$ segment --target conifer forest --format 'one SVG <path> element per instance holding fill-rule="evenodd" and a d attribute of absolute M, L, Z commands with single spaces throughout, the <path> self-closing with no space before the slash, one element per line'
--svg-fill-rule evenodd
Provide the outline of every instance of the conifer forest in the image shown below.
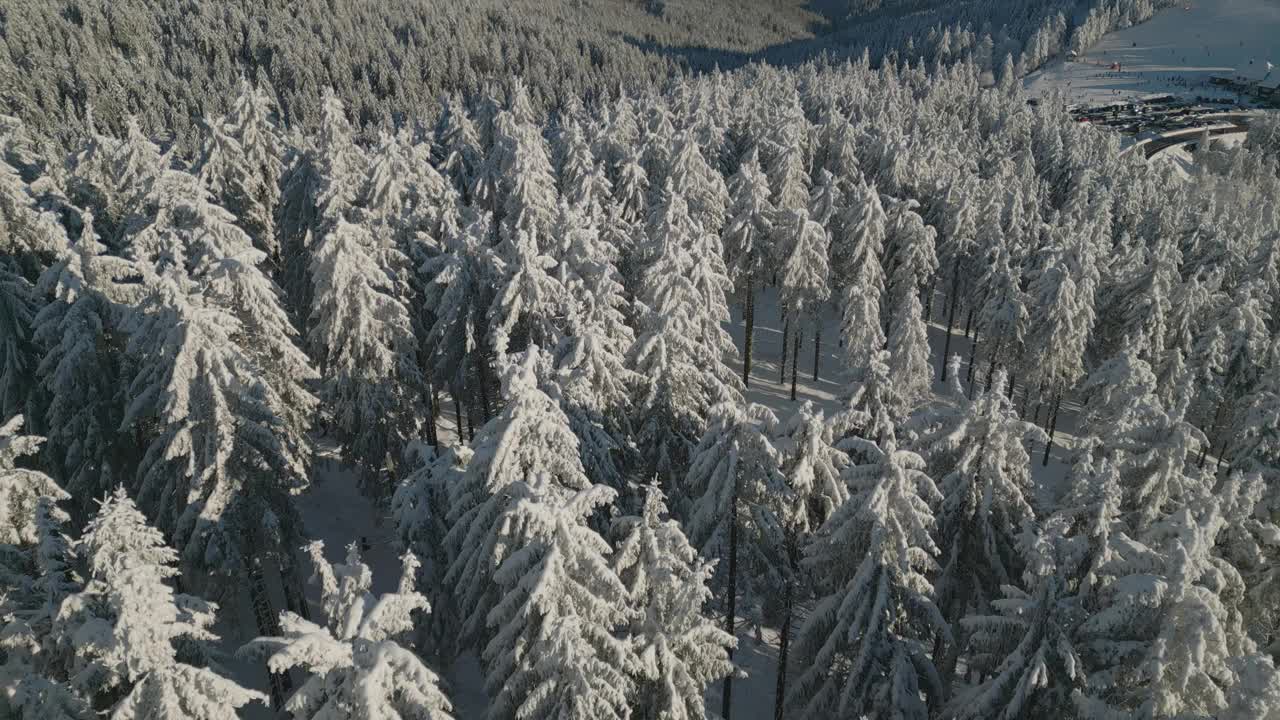
<path fill-rule="evenodd" d="M 0 720 L 1280 720 L 1280 112 L 1249 109 L 1233 113 L 1234 133 L 1157 137 L 1081 122 L 1061 92 L 1029 96 L 1026 78 L 1187 2 L 1147 0 L 0 0 Z"/>

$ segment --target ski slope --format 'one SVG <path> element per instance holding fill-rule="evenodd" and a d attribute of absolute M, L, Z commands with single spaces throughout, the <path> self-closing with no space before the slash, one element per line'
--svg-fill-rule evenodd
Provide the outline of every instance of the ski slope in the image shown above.
<path fill-rule="evenodd" d="M 1231 98 L 1236 96 L 1208 84 L 1212 76 L 1242 76 L 1248 79 L 1263 79 L 1267 74 L 1267 61 L 1277 66 L 1271 77 L 1280 76 L 1280 0 L 1187 0 L 1175 8 L 1164 9 L 1147 22 L 1108 34 L 1102 41 L 1075 59 L 1060 59 L 1029 75 L 1023 82 L 1029 94 L 1035 98 L 1057 90 L 1063 93 L 1069 103 L 1092 105 L 1159 94 Z M 1122 65 L 1119 72 L 1109 69 L 1113 62 Z"/>

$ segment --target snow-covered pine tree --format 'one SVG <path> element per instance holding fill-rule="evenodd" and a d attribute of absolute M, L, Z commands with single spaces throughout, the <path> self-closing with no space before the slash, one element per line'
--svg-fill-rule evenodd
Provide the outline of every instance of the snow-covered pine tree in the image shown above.
<path fill-rule="evenodd" d="M 756 295 L 773 274 L 773 219 L 775 212 L 771 202 L 768 181 L 760 166 L 757 152 L 753 148 L 729 183 L 731 202 L 723 238 L 725 254 L 731 278 L 743 309 L 745 336 L 743 385 L 749 385 L 754 335 Z"/>
<path fill-rule="evenodd" d="M 778 421 L 769 409 L 753 403 L 744 408 L 724 402 L 713 409 L 705 434 L 690 457 L 689 470 L 680 493 L 691 499 L 684 513 L 691 543 L 705 556 L 722 562 L 716 573 L 717 594 L 723 597 L 725 631 L 734 636 L 739 613 L 748 616 L 753 623 L 761 624 L 773 593 L 786 583 L 791 570 L 785 559 L 785 540 L 780 520 L 787 486 L 781 471 L 782 458 L 772 440 Z M 733 676 L 725 677 L 721 716 L 730 717 Z M 745 610 L 738 608 L 741 596 Z"/>
<path fill-rule="evenodd" d="M 440 688 L 439 678 L 415 653 L 397 641 L 414 627 L 413 613 L 431 610 L 426 598 L 414 589 L 418 562 L 410 552 L 402 557 L 402 574 L 396 592 L 375 596 L 371 593 L 372 575 L 354 543 L 347 548 L 346 563 L 330 564 L 324 557 L 322 541 L 315 541 L 306 547 L 315 571 L 313 578 L 320 585 L 320 601 L 325 613 L 325 625 L 319 625 L 287 611 L 280 615 L 281 636 L 257 637 L 237 652 L 242 657 L 265 660 L 270 671 L 281 674 L 297 667 L 310 675 L 283 707 L 294 720 L 354 720 L 358 718 L 418 718 L 422 720 L 451 720 L 452 706 Z"/>
<path fill-rule="evenodd" d="M 1028 306 L 1032 301 L 1022 289 L 1019 269 L 1015 266 L 1007 242 L 998 236 L 990 239 L 994 244 L 987 249 L 989 262 L 977 284 L 980 289 L 981 303 L 978 309 L 976 323 L 978 335 L 986 345 L 988 385 L 997 366 L 1003 367 L 1007 373 L 1017 373 L 1025 356 L 1028 327 L 1030 320 Z M 975 371 L 970 369 L 971 384 L 977 382 Z M 970 361 L 972 365 L 976 357 L 975 349 Z M 1007 393 L 1008 389 L 996 388 Z"/>
<path fill-rule="evenodd" d="M 624 156 L 616 162 L 614 173 L 617 178 L 613 185 L 614 195 L 621 207 L 622 217 L 631 222 L 638 222 L 644 219 L 648 210 L 648 198 L 650 181 L 635 150 L 628 150 Z"/>
<path fill-rule="evenodd" d="M 525 230 L 518 221 L 502 234 L 502 241 L 493 249 L 498 261 L 495 265 L 494 294 L 488 317 L 489 331 L 487 341 L 497 355 L 520 352 L 532 345 L 555 348 L 563 338 L 565 324 L 573 313 L 573 304 L 568 292 L 556 273 L 557 261 L 549 253 L 552 248 L 540 246 L 537 230 Z M 547 227 L 545 241 L 550 242 L 552 227 Z M 507 219 L 523 216 L 508 214 Z"/>
<path fill-rule="evenodd" d="M 32 283 L 46 260 L 51 260 L 67 246 L 66 236 L 53 214 L 38 210 L 30 188 L 14 168 L 0 156 L 0 418 L 27 413 L 37 423 L 42 419 L 37 406 L 31 404 L 39 353 L 32 341 L 32 324 L 39 305 L 36 291 Z"/>
<path fill-rule="evenodd" d="M 84 589 L 64 599 L 52 626 L 54 645 L 68 657 L 66 669 L 74 686 L 93 699 L 95 710 L 110 710 L 113 720 L 223 720 L 228 708 L 236 709 L 265 696 L 239 685 L 208 668 L 189 664 L 188 660 L 209 656 L 210 644 L 218 638 L 210 630 L 217 607 L 197 597 L 175 593 L 169 582 L 179 574 L 176 568 L 178 554 L 164 543 L 163 535 L 149 524 L 121 487 L 103 503 L 76 545 L 76 554 L 83 565 Z"/>
<path fill-rule="evenodd" d="M 396 297 L 393 278 L 375 261 L 376 242 L 365 227 L 338 220 L 316 246 L 311 263 L 314 300 L 308 337 L 324 380 L 322 395 L 334 416 L 337 433 L 366 485 L 374 482 L 388 455 L 397 458 L 405 443 L 416 435 L 420 401 L 424 397 L 422 374 L 416 363 L 416 346 L 407 307 Z"/>
<path fill-rule="evenodd" d="M 37 470 L 20 467 L 16 464 L 20 458 L 36 455 L 44 439 L 38 436 L 20 435 L 24 420 L 22 416 L 14 416 L 0 425 L 0 512 L 0 543 L 7 545 L 28 545 L 38 542 L 39 536 L 35 511 L 40 498 L 48 497 L 60 500 L 70 497 L 50 477 Z"/>
<path fill-rule="evenodd" d="M 786 322 L 792 334 L 791 399 L 796 400 L 799 352 L 804 331 L 810 327 L 814 328 L 814 377 L 817 378 L 821 335 L 821 312 L 830 294 L 827 250 L 829 243 L 826 232 L 820 224 L 809 219 L 807 211 L 803 208 L 788 212 L 774 224 L 780 243 L 775 249 L 781 259 L 779 279 L 781 302 L 787 316 Z"/>
<path fill-rule="evenodd" d="M 799 716 L 850 716 L 926 720 L 931 704 L 940 700 L 946 688 L 928 652 L 936 641 L 949 642 L 949 628 L 932 601 L 933 589 L 926 576 L 936 569 L 937 548 L 931 536 L 933 521 L 930 505 L 941 500 L 935 485 L 923 471 L 924 461 L 913 453 L 898 449 L 891 428 L 877 444 L 856 440 L 857 451 L 870 461 L 845 470 L 851 493 L 806 549 L 804 564 L 816 575 L 820 598 L 799 631 L 794 654 L 799 671 L 786 702 Z"/>
<path fill-rule="evenodd" d="M 728 655 L 737 643 L 734 637 L 718 628 L 703 608 L 713 596 L 709 587 L 715 565 L 700 558 L 675 520 L 663 517 L 668 513 L 660 487 L 650 484 L 640 516 L 624 516 L 614 520 L 612 532 L 618 541 L 611 564 L 626 588 L 631 609 L 627 635 L 638 658 L 632 716 L 644 720 L 700 720 L 705 717 L 705 696 L 708 685 L 734 672 Z"/>

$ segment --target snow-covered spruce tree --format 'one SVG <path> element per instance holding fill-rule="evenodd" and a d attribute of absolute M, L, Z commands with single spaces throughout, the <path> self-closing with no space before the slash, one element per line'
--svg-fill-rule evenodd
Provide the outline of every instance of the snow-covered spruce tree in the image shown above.
<path fill-rule="evenodd" d="M 62 529 L 69 516 L 55 504 L 69 497 L 45 474 L 15 467 L 17 459 L 37 453 L 41 438 L 19 435 L 22 419 L 19 415 L 0 426 L 0 585 L 5 589 L 0 595 L 0 685 L 6 689 L 0 700 L 0 712 L 8 719 L 89 720 L 89 706 L 69 684 L 57 665 L 49 634 L 62 599 L 79 588 L 70 570 L 71 550 Z"/>
<path fill-rule="evenodd" d="M 745 337 L 743 384 L 749 386 L 754 335 L 756 294 L 772 275 L 774 209 L 771 202 L 768 181 L 760 166 L 757 153 L 753 148 L 729 183 L 731 202 L 723 238 L 725 255 L 731 278 L 743 310 Z"/>
<path fill-rule="evenodd" d="M 925 221 L 918 211 L 919 203 L 913 200 L 893 202 L 889 208 L 886 230 L 883 264 L 887 278 L 886 293 L 881 311 L 905 308 L 907 294 L 914 293 L 921 298 L 926 310 L 931 307 L 933 283 L 939 266 L 936 251 L 936 230 Z"/>
<path fill-rule="evenodd" d="M 967 643 L 969 667 L 983 674 L 984 681 L 955 693 L 942 716 L 959 720 L 997 718 L 1004 720 L 1027 717 L 1052 717 L 1071 706 L 1071 693 L 1083 689 L 1085 677 L 1084 663 L 1073 644 L 1073 632 L 1083 618 L 1070 578 L 1061 566 L 1061 556 L 1070 554 L 1061 535 L 1066 523 L 1054 521 L 1036 540 L 1033 560 L 1024 580 L 1032 588 L 1027 592 L 1012 584 L 1002 587 L 1003 597 L 992 602 L 992 613 L 967 616 L 962 622 Z"/>
<path fill-rule="evenodd" d="M 556 260 L 549 254 L 550 246 L 540 247 L 536 231 L 523 229 L 518 222 L 502 234 L 502 239 L 494 249 L 496 257 L 493 300 L 488 313 L 489 334 L 487 341 L 497 355 L 519 352 L 532 345 L 555 348 L 562 339 L 565 323 L 573 311 L 573 304 L 568 292 L 556 273 Z M 546 231 L 548 241 L 552 230 L 549 226 Z M 507 219 L 523 216 L 507 214 Z"/>
<path fill-rule="evenodd" d="M 311 263 L 314 298 L 308 335 L 324 381 L 322 395 L 333 414 L 338 435 L 366 486 L 374 482 L 387 457 L 397 457 L 406 442 L 416 435 L 423 382 L 407 307 L 396 297 L 393 278 L 375 261 L 376 241 L 364 227 L 338 220 L 316 246 Z"/>
<path fill-rule="evenodd" d="M 431 602 L 432 611 L 428 624 L 420 629 L 431 641 L 420 645 L 420 650 L 441 658 L 449 657 L 457 652 L 451 630 L 460 622 L 452 590 L 444 582 L 451 558 L 445 539 L 448 533 L 449 498 L 453 490 L 461 481 L 473 455 L 470 449 L 459 443 L 438 452 L 426 443 L 418 442 L 411 445 L 407 453 L 410 457 L 409 472 L 400 482 L 390 500 L 390 516 L 399 548 L 421 559 L 423 564 L 417 573 L 418 582 Z"/>
<path fill-rule="evenodd" d="M 582 126 L 576 118 L 569 118 L 560 132 L 556 151 L 560 194 L 588 217 L 598 219 L 604 208 L 613 196 L 613 187 L 602 167 L 598 163 L 584 134 Z"/>
<path fill-rule="evenodd" d="M 616 177 L 613 188 L 615 198 L 620 205 L 623 219 L 633 222 L 643 221 L 648 210 L 648 200 L 650 181 L 635 150 L 628 150 L 624 156 L 616 161 L 614 173 Z"/>
<path fill-rule="evenodd" d="M 306 457 L 287 441 L 291 434 L 281 407 L 283 400 L 252 357 L 235 341 L 242 326 L 233 315 L 213 304 L 176 268 L 166 274 L 147 278 L 148 293 L 126 327 L 129 334 L 127 353 L 133 371 L 128 390 L 130 399 L 121 426 L 138 434 L 147 449 L 130 484 L 139 504 L 169 536 L 182 558 L 188 581 L 226 592 L 219 600 L 249 603 L 261 633 L 271 632 L 275 614 L 269 607 L 265 574 L 272 567 L 279 568 L 290 605 L 300 607 L 290 570 L 293 549 L 299 542 L 299 523 L 288 495 L 307 484 Z"/>
<path fill-rule="evenodd" d="M 653 219 L 649 240 L 655 247 L 655 259 L 645 268 L 641 284 L 640 332 L 630 355 L 631 368 L 648 381 L 643 384 L 634 407 L 637 442 L 649 475 L 656 473 L 665 485 L 672 488 L 687 467 L 687 457 L 702 433 L 712 408 L 720 402 L 739 402 L 742 384 L 727 364 L 736 349 L 722 324 L 729 316 L 725 296 L 729 285 L 714 237 L 705 234 L 690 220 L 683 197 L 669 190 Z"/>
<path fill-rule="evenodd" d="M 843 236 L 832 239 L 832 272 L 841 290 L 841 334 L 845 359 L 856 381 L 864 378 L 874 358 L 885 347 L 885 337 L 881 314 L 881 307 L 886 281 L 880 259 L 886 234 L 886 218 L 874 189 L 864 185 L 859 187 L 842 222 Z"/>
<path fill-rule="evenodd" d="M 775 443 L 782 460 L 781 470 L 786 483 L 785 504 L 780 516 L 784 534 L 784 555 L 790 572 L 783 590 L 780 626 L 780 641 L 775 699 L 775 716 L 785 712 L 786 683 L 789 677 L 788 657 L 796 602 L 805 600 L 800 563 L 801 553 L 813 534 L 848 497 L 848 489 L 841 474 L 849 460 L 848 455 L 834 446 L 831 427 L 821 411 L 816 411 L 807 400 L 784 425 Z"/>
<path fill-rule="evenodd" d="M 175 593 L 169 582 L 177 575 L 177 553 L 165 544 L 161 533 L 150 525 L 120 487 L 101 506 L 75 547 L 82 566 L 85 588 L 63 600 L 52 629 L 54 646 L 69 657 L 67 669 L 72 685 L 92 699 L 95 710 L 110 711 L 112 720 L 222 720 L 228 711 L 265 697 L 189 660 L 208 658 L 211 643 L 218 638 L 209 630 L 217 607 L 197 597 Z"/>
<path fill-rule="evenodd" d="M 776 250 L 782 261 L 779 275 L 780 296 L 792 337 L 791 400 L 796 400 L 799 354 L 804 331 L 811 325 L 814 329 L 814 379 L 818 377 L 821 334 L 821 312 L 830 294 L 827 249 L 829 244 L 827 234 L 820 224 L 809 219 L 807 211 L 803 208 L 788 213 L 776 222 L 775 231 L 779 236 L 780 243 Z"/>
<path fill-rule="evenodd" d="M 559 233 L 566 247 L 561 265 L 562 281 L 572 297 L 574 308 L 569 318 L 566 335 L 555 353 L 556 371 L 551 376 L 557 389 L 556 398 L 568 416 L 579 441 L 584 467 L 590 477 L 623 493 L 624 487 L 622 466 L 631 432 L 630 402 L 641 382 L 627 364 L 627 354 L 634 342 L 634 334 L 624 315 L 627 304 L 619 274 L 616 268 L 617 252 L 576 209 L 562 203 Z"/>
<path fill-rule="evenodd" d="M 1085 349 L 1095 321 L 1094 295 L 1097 284 L 1097 273 L 1091 249 L 1085 239 L 1072 231 L 1065 231 L 1069 236 L 1048 248 L 1040 270 L 1031 283 L 1028 293 L 1034 300 L 1032 306 L 1036 312 L 1030 317 L 1027 347 L 1034 353 L 1029 360 L 1031 375 L 1045 397 L 1052 400 L 1052 410 L 1048 421 L 1049 439 L 1046 444 L 1043 464 L 1047 465 L 1062 395 L 1084 375 L 1083 364 Z"/>
<path fill-rule="evenodd" d="M 316 173 L 318 177 L 311 202 L 317 210 L 321 224 L 320 231 L 326 232 L 330 226 L 347 217 L 366 181 L 369 161 L 362 149 L 354 142 L 354 130 L 347 119 L 344 105 L 331 88 L 326 88 L 323 94 L 321 120 L 316 146 Z"/>
<path fill-rule="evenodd" d="M 1009 398 L 1001 391 L 1004 375 L 998 370 L 995 386 L 970 402 L 961 392 L 958 378 L 952 375 L 950 397 L 923 411 L 913 422 L 921 431 L 919 446 L 925 449 L 931 474 L 938 476 L 943 499 L 936 518 L 942 566 L 934 582 L 939 610 L 953 626 L 973 609 L 986 615 L 991 602 L 1001 597 L 1001 586 L 1016 584 L 1026 565 L 1028 549 L 1026 533 L 1036 518 L 1031 502 L 1032 484 L 1030 460 L 1024 441 L 1028 437 L 1043 436 L 1034 426 L 1021 420 Z"/>
<path fill-rule="evenodd" d="M 533 348 L 504 370 L 501 411 L 482 427 L 471 444 L 473 454 L 462 477 L 449 488 L 447 543 L 450 565 L 445 583 L 453 586 L 461 608 L 466 612 L 461 634 L 466 638 L 488 640 L 486 617 L 500 599 L 493 578 L 494 569 L 509 555 L 507 532 L 516 530 L 501 527 L 499 521 L 517 503 L 511 487 L 534 488 L 528 492 L 563 499 L 592 487 L 579 459 L 578 442 L 570 427 L 569 420 L 558 404 L 542 390 L 535 369 L 540 363 L 541 349 Z"/>
<path fill-rule="evenodd" d="M 1214 547 L 1225 523 L 1219 502 L 1205 487 L 1185 507 L 1161 518 L 1139 539 L 1121 533 L 1113 537 L 1109 560 L 1098 568 L 1098 589 L 1087 606 L 1090 616 L 1079 628 L 1075 646 L 1085 661 L 1088 676 L 1085 689 L 1073 696 L 1078 713 L 1093 717 L 1143 716 L 1148 717 L 1257 717 L 1246 712 L 1274 698 L 1275 670 L 1269 658 L 1261 655 L 1243 629 L 1238 604 L 1244 585 L 1237 570 L 1217 554 Z"/>
<path fill-rule="evenodd" d="M 313 579 L 319 583 L 326 624 L 321 626 L 287 611 L 280 615 L 281 636 L 256 638 L 237 652 L 242 658 L 265 659 L 270 672 L 283 673 L 297 667 L 310 675 L 283 707 L 293 720 L 379 718 L 391 720 L 450 720 L 453 707 L 439 687 L 439 678 L 412 652 L 397 641 L 414 627 L 413 613 L 430 611 L 428 600 L 414 589 L 418 560 L 410 553 L 402 556 L 402 575 L 396 592 L 375 596 L 371 594 L 372 575 L 354 543 L 347 548 L 346 563 L 330 564 L 323 556 L 323 543 L 315 540 L 307 547 L 315 572 Z"/>
<path fill-rule="evenodd" d="M 690 540 L 703 556 L 720 561 L 716 575 L 717 594 L 723 598 L 725 631 L 734 636 L 740 597 L 750 623 L 761 624 L 774 592 L 787 582 L 790 569 L 785 559 L 785 539 L 780 520 L 786 485 L 781 470 L 782 458 L 772 440 L 778 421 L 770 410 L 755 403 L 744 408 L 725 402 L 714 408 L 704 436 L 690 457 L 689 471 L 680 492 L 691 499 L 684 513 Z M 729 717 L 731 708 L 732 675 L 724 678 L 722 716 Z"/>
<path fill-rule="evenodd" d="M 641 720 L 699 720 L 705 717 L 705 696 L 708 685 L 734 672 L 729 656 L 737 640 L 716 626 L 703 609 L 712 596 L 709 586 L 715 564 L 700 559 L 676 521 L 665 517 L 667 511 L 661 490 L 654 484 L 649 485 L 641 515 L 620 517 L 613 522 L 612 534 L 618 539 L 612 565 L 626 588 L 631 609 L 627 635 L 639 660 L 634 685 L 633 716 Z"/>
<path fill-rule="evenodd" d="M 232 337 L 255 364 L 281 401 L 272 408 L 286 423 L 281 443 L 307 463 L 310 451 L 308 435 L 316 400 L 302 384 L 317 377 L 306 355 L 297 345 L 297 334 L 283 306 L 280 290 L 261 267 L 265 257 L 228 211 L 216 205 L 195 176 L 176 170 L 166 170 L 158 175 L 145 199 L 148 214 L 135 217 L 128 240 L 128 252 L 136 263 L 150 266 L 151 271 L 163 273 L 169 268 L 179 269 L 202 287 L 207 303 L 235 317 L 238 327 Z"/>
<path fill-rule="evenodd" d="M 230 113 L 226 116 L 206 121 L 205 146 L 196 172 L 204 185 L 236 219 L 236 223 L 253 238 L 254 245 L 274 264 L 278 265 L 280 249 L 275 231 L 274 216 L 281 197 L 278 182 L 281 174 L 282 141 L 271 117 L 272 103 L 267 94 L 241 78 Z"/>
<path fill-rule="evenodd" d="M 931 703 L 939 702 L 946 688 L 930 656 L 930 648 L 938 639 L 944 647 L 950 640 L 948 626 L 935 606 L 927 574 L 935 570 L 937 550 L 931 536 L 933 521 L 930 505 L 941 499 L 919 456 L 898 448 L 891 429 L 877 444 L 856 440 L 857 450 L 871 461 L 845 470 L 851 493 L 806 549 L 804 563 L 815 575 L 820 598 L 799 631 L 794 654 L 799 673 L 787 695 L 787 705 L 802 717 L 845 716 L 926 720 Z"/>
<path fill-rule="evenodd" d="M 979 336 L 986 347 L 988 385 L 992 382 L 996 366 L 1004 367 L 1006 374 L 1018 372 L 1025 357 L 1028 326 L 1030 321 L 1028 305 L 1032 301 L 1022 289 L 1019 269 L 1015 266 L 1007 243 L 1000 237 L 990 238 L 994 245 L 986 250 L 989 262 L 977 284 L 980 289 L 981 301 L 976 317 L 977 336 L 974 341 L 976 347 Z M 970 373 L 971 383 L 979 382 L 975 372 L 971 367 Z M 976 359 L 976 349 L 970 359 L 971 366 Z M 1008 393 L 1008 388 L 995 388 Z"/>
<path fill-rule="evenodd" d="M 491 702 L 488 717 L 626 717 L 631 656 L 626 645 L 612 634 L 626 621 L 625 589 L 607 563 L 608 544 L 585 523 L 598 507 L 613 500 L 614 491 L 588 481 L 579 459 L 576 439 L 567 418 L 554 401 L 539 389 L 535 372 L 541 351 L 534 347 L 504 371 L 504 410 L 482 428 L 473 444 L 474 453 L 461 480 L 451 489 L 448 545 L 453 561 L 445 582 L 454 586 L 460 608 L 467 609 L 461 633 L 480 648 Z"/>
<path fill-rule="evenodd" d="M 450 93 L 442 102 L 442 107 L 435 133 L 435 157 L 438 166 L 446 175 L 464 200 L 469 200 L 469 193 L 473 185 L 478 168 L 483 161 L 483 153 L 478 130 L 468 114 L 458 94 Z"/>
<path fill-rule="evenodd" d="M 169 158 L 162 155 L 159 147 L 146 136 L 135 118 L 130 118 L 126 124 L 127 130 L 125 137 L 118 140 L 93 133 L 86 146 L 72 160 L 72 172 L 68 182 L 68 194 L 75 204 L 94 213 L 106 244 L 115 251 L 121 249 L 123 236 L 127 230 L 128 221 L 141 205 L 156 177 L 169 166 Z"/>
<path fill-rule="evenodd" d="M 87 501 L 101 497 L 114 485 L 123 480 L 131 464 L 126 451 L 134 450 L 119 432 L 122 410 L 118 391 L 122 376 L 123 334 L 120 330 L 122 306 L 117 303 L 128 299 L 124 288 L 117 285 L 116 280 L 130 273 L 131 264 L 125 259 L 108 255 L 94 232 L 91 214 L 81 216 L 82 234 L 43 275 L 39 285 L 53 297 L 34 317 L 34 341 L 45 350 L 36 372 L 48 398 L 45 424 L 48 429 L 48 453 L 55 459 L 53 472 L 87 510 Z"/>
<path fill-rule="evenodd" d="M 897 412 L 904 416 L 929 396 L 932 382 L 932 368 L 929 361 L 930 351 L 923 312 L 918 294 L 908 293 L 902 306 L 894 311 L 890 318 L 887 343 L 889 355 L 889 369 L 894 381 L 895 393 L 901 404 Z"/>
<path fill-rule="evenodd" d="M 66 235 L 52 213 L 40 211 L 31 190 L 14 168 L 0 156 L 0 418 L 27 413 L 38 424 L 40 419 L 38 406 L 32 404 L 39 350 L 32 342 L 32 325 L 39 303 L 33 283 L 41 267 L 64 249 L 67 244 Z M 0 135 L 0 144 L 6 140 Z"/>
<path fill-rule="evenodd" d="M 462 227 L 440 239 L 432 254 L 418 270 L 424 285 L 423 308 L 433 320 L 422 344 L 431 349 L 430 373 L 435 382 L 448 386 L 457 404 L 465 392 L 478 401 L 482 418 L 487 421 L 490 412 L 489 377 L 490 350 L 486 341 L 489 312 L 492 301 L 492 278 L 496 272 L 497 258 L 489 244 L 493 216 L 481 211 Z M 465 382 L 470 370 L 475 370 L 476 388 L 466 388 Z M 458 428 L 459 434 L 463 425 L 459 419 Z"/>
<path fill-rule="evenodd" d="M 700 226 L 703 232 L 718 237 L 725 223 L 726 209 L 730 202 L 730 195 L 723 176 L 717 171 L 702 153 L 692 132 L 686 131 L 679 134 L 664 182 L 669 184 L 671 190 L 683 197 L 688 204 L 690 217 Z"/>

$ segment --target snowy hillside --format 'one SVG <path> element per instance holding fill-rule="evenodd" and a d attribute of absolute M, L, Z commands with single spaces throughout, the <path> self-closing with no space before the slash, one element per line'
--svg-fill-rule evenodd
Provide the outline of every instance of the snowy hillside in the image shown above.
<path fill-rule="evenodd" d="M 1064 94 L 1069 103 L 1104 104 L 1118 100 L 1168 93 L 1181 95 L 1234 97 L 1215 88 L 1208 82 L 1212 76 L 1242 76 L 1251 80 L 1266 77 L 1268 61 L 1278 67 L 1272 78 L 1280 74 L 1280 0 L 1186 0 L 1177 7 L 1161 10 L 1147 22 L 1111 33 L 1078 57 L 1058 59 L 1025 79 L 1026 91 L 1034 97 L 1056 90 Z"/>

